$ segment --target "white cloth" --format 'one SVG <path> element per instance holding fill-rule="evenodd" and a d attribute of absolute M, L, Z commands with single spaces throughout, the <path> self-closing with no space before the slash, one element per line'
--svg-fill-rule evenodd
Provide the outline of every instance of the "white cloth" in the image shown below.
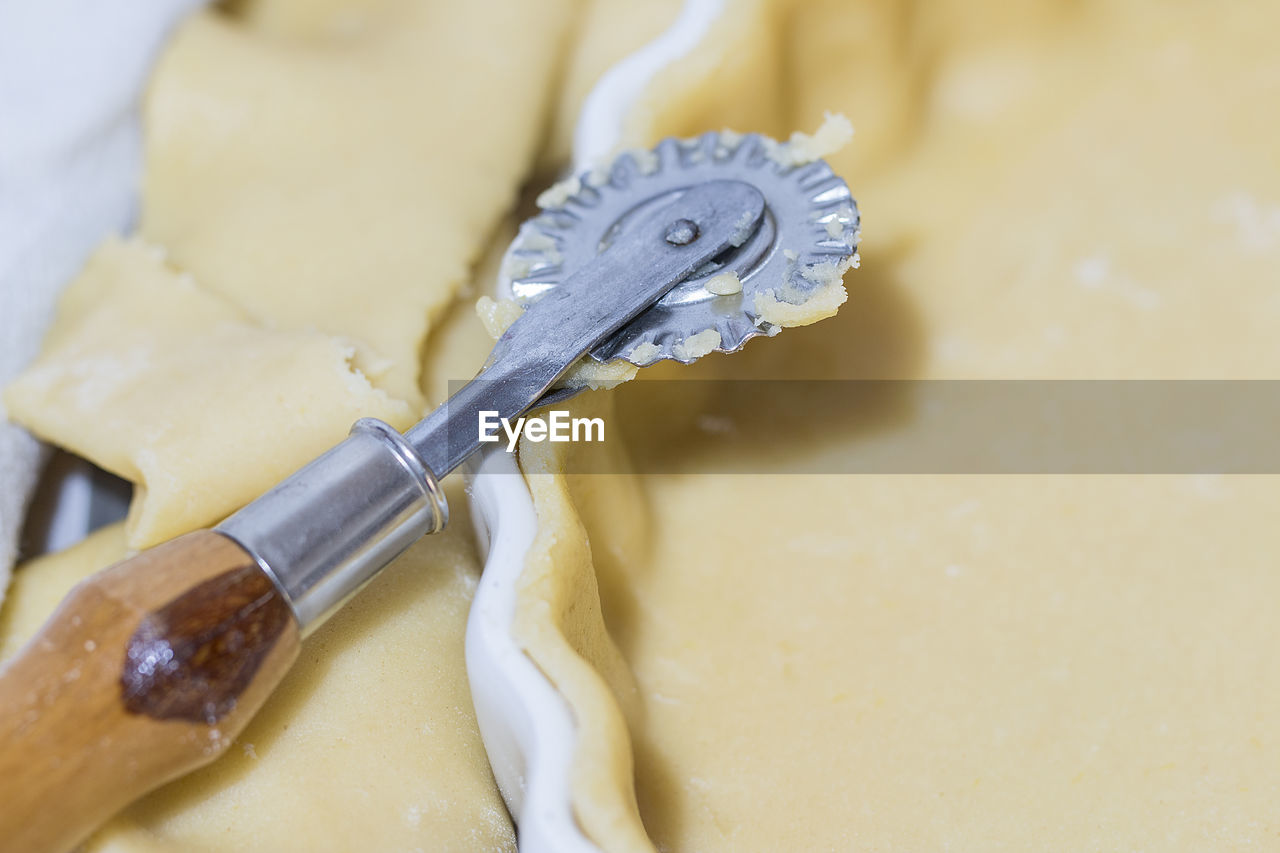
<path fill-rule="evenodd" d="M 185 12 L 200 4 L 200 0 L 148 0 L 112 3 L 101 0 L 0 0 L 0 387 L 6 384 L 34 357 L 51 318 L 58 292 L 80 269 L 93 247 L 109 233 L 125 231 L 134 220 L 142 154 L 137 108 L 148 73 L 165 38 Z M 25 509 L 40 468 L 40 446 L 28 433 L 8 422 L 0 402 L 0 597 L 6 586 Z"/>

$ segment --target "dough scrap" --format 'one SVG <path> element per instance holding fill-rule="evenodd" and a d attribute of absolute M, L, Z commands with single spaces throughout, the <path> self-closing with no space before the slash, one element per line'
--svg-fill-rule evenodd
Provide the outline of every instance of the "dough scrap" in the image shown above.
<path fill-rule="evenodd" d="M 800 131 L 794 131 L 787 142 L 776 145 L 770 151 L 770 157 L 783 166 L 789 168 L 803 165 L 834 155 L 844 148 L 854 137 L 854 129 L 852 123 L 843 115 L 826 112 L 822 123 L 814 133 L 810 134 Z"/>
<path fill-rule="evenodd" d="M 722 341 L 720 333 L 714 329 L 707 329 L 692 336 L 684 341 L 673 346 L 673 354 L 678 359 L 696 359 L 708 354 L 720 346 Z"/>
<path fill-rule="evenodd" d="M 341 440 L 358 417 L 374 416 L 403 429 L 415 420 L 414 410 L 365 377 L 356 344 L 316 332 L 275 330 L 259 327 L 226 301 L 205 291 L 192 277 L 167 267 L 160 251 L 136 241 L 104 243 L 64 295 L 40 357 L 8 389 L 5 400 L 15 419 L 44 439 L 81 455 L 137 485 L 128 521 L 128 544 L 138 549 L 218 521 Z"/>
<path fill-rule="evenodd" d="M 813 289 L 801 292 L 790 282 L 777 289 L 768 289 L 756 295 L 754 307 L 759 318 L 778 327 L 794 327 L 808 325 L 833 316 L 849 297 L 843 282 L 844 271 L 856 265 L 856 256 L 848 262 L 840 264 L 824 264 L 814 268 L 805 276 L 813 285 Z"/>
<path fill-rule="evenodd" d="M 732 295 L 742 292 L 742 283 L 737 274 L 731 270 L 717 275 L 708 280 L 706 287 L 708 291 L 716 295 Z"/>

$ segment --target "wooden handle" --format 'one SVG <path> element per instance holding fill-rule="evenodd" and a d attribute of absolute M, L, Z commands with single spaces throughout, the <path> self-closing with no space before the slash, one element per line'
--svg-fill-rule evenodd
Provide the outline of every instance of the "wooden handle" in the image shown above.
<path fill-rule="evenodd" d="M 297 657 L 300 633 L 290 607 L 255 561 L 231 539 L 211 531 L 198 531 L 155 547 L 81 582 L 66 598 L 37 635 L 0 672 L 0 851 L 67 851 L 123 806 L 163 783 L 212 761 L 230 745 Z"/>

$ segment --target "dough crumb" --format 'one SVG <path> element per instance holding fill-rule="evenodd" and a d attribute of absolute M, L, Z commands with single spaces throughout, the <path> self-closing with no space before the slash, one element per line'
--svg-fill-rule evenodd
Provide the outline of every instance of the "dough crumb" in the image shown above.
<path fill-rule="evenodd" d="M 601 162 L 592 166 L 588 172 L 584 180 L 585 185 L 592 188 L 598 188 L 609 182 L 611 163 L 607 162 Z"/>
<path fill-rule="evenodd" d="M 841 114 L 827 112 L 821 126 L 812 135 L 798 131 L 794 132 L 786 143 L 775 145 L 769 152 L 770 158 L 786 168 L 801 166 L 829 156 L 842 149 L 853 137 L 854 129 L 848 118 Z"/>
<path fill-rule="evenodd" d="M 754 306 L 758 318 L 777 327 L 794 327 L 808 325 L 835 315 L 838 309 L 847 299 L 847 292 L 840 280 L 831 282 L 809 295 L 801 305 L 779 300 L 773 290 L 767 290 L 757 295 Z"/>
<path fill-rule="evenodd" d="M 716 155 L 720 157 L 726 157 L 738 148 L 743 137 L 742 133 L 727 128 L 721 130 L 718 135 L 718 143 L 716 149 Z"/>
<path fill-rule="evenodd" d="M 628 357 L 632 362 L 651 362 L 660 352 L 660 347 L 653 343 L 649 342 L 642 342 L 635 347 L 630 353 Z"/>
<path fill-rule="evenodd" d="M 636 366 L 624 360 L 620 359 L 604 364 L 596 362 L 587 355 L 575 365 L 559 384 L 571 388 L 585 388 L 593 390 L 603 390 L 613 388 L 635 377 L 638 371 Z"/>
<path fill-rule="evenodd" d="M 794 274 L 814 287 L 796 287 L 796 278 L 790 278 L 782 288 L 766 290 L 756 295 L 754 306 L 757 320 L 771 324 L 770 335 L 776 334 L 778 328 L 808 325 L 834 315 L 848 297 L 842 282 L 845 271 L 859 266 L 859 258 L 856 252 L 850 257 L 840 261 L 828 261 L 794 270 Z M 784 249 L 784 254 L 791 263 L 798 261 L 798 254 Z"/>
<path fill-rule="evenodd" d="M 481 296 L 476 303 L 475 310 L 487 333 L 496 340 L 523 314 L 525 309 L 513 300 L 509 299 L 496 300 L 488 296 Z"/>
<path fill-rule="evenodd" d="M 515 255 L 511 255 L 504 259 L 501 270 L 501 274 L 505 279 L 513 281 L 525 278 L 529 275 L 533 268 L 533 262 L 528 258 Z"/>
<path fill-rule="evenodd" d="M 820 287 L 842 280 L 844 274 L 848 269 L 858 266 L 854 257 L 837 262 L 829 261 L 813 265 L 804 269 L 801 274 L 803 278 Z"/>
<path fill-rule="evenodd" d="M 553 209 L 562 208 L 572 196 L 578 193 L 582 187 L 580 178 L 576 174 L 554 184 L 537 196 L 536 203 L 539 208 L 546 209 Z"/>
<path fill-rule="evenodd" d="M 649 149 L 639 149 L 629 152 L 643 175 L 649 175 L 654 173 L 659 169 L 660 161 L 657 152 Z"/>
<path fill-rule="evenodd" d="M 714 329 L 708 329 L 694 335 L 682 342 L 673 345 L 673 355 L 679 360 L 690 360 L 698 358 L 713 351 L 721 345 L 722 339 L 720 333 Z"/>
<path fill-rule="evenodd" d="M 518 241 L 521 248 L 531 251 L 540 251 L 544 252 L 558 250 L 558 245 L 552 237 L 534 228 L 521 234 Z"/>
<path fill-rule="evenodd" d="M 742 293 L 743 285 L 737 274 L 731 270 L 717 275 L 708 280 L 705 286 L 710 293 L 721 296 Z"/>
<path fill-rule="evenodd" d="M 756 230 L 756 221 L 750 211 L 744 211 L 743 214 L 735 224 L 734 230 L 730 238 L 730 244 L 735 247 L 741 247 Z"/>

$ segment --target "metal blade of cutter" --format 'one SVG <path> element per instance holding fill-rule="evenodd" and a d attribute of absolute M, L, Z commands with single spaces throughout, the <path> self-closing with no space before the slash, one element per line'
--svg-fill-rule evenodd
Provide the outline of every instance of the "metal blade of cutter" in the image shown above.
<path fill-rule="evenodd" d="M 545 297 L 596 256 L 613 235 L 626 232 L 633 220 L 693 185 L 711 180 L 737 180 L 752 184 L 765 198 L 766 211 L 759 225 L 743 236 L 740 244 L 688 277 L 630 323 L 590 351 L 591 358 L 604 363 L 622 358 L 641 368 L 664 358 L 687 363 L 697 359 L 678 347 L 692 336 L 712 329 L 720 335 L 714 351 L 734 352 L 752 338 L 780 331 L 756 310 L 757 296 L 769 292 L 794 294 L 786 300 L 795 303 L 842 264 L 856 264 L 860 220 L 857 207 L 846 183 L 823 161 L 795 162 L 779 155 L 780 144 L 759 134 L 709 133 L 687 140 L 665 139 L 652 151 L 623 153 L 612 163 L 583 173 L 565 183 L 566 193 L 553 194 L 541 213 L 524 223 L 503 260 L 498 292 L 523 304 Z M 730 294 L 709 288 L 711 279 L 732 272 L 741 290 Z"/>

